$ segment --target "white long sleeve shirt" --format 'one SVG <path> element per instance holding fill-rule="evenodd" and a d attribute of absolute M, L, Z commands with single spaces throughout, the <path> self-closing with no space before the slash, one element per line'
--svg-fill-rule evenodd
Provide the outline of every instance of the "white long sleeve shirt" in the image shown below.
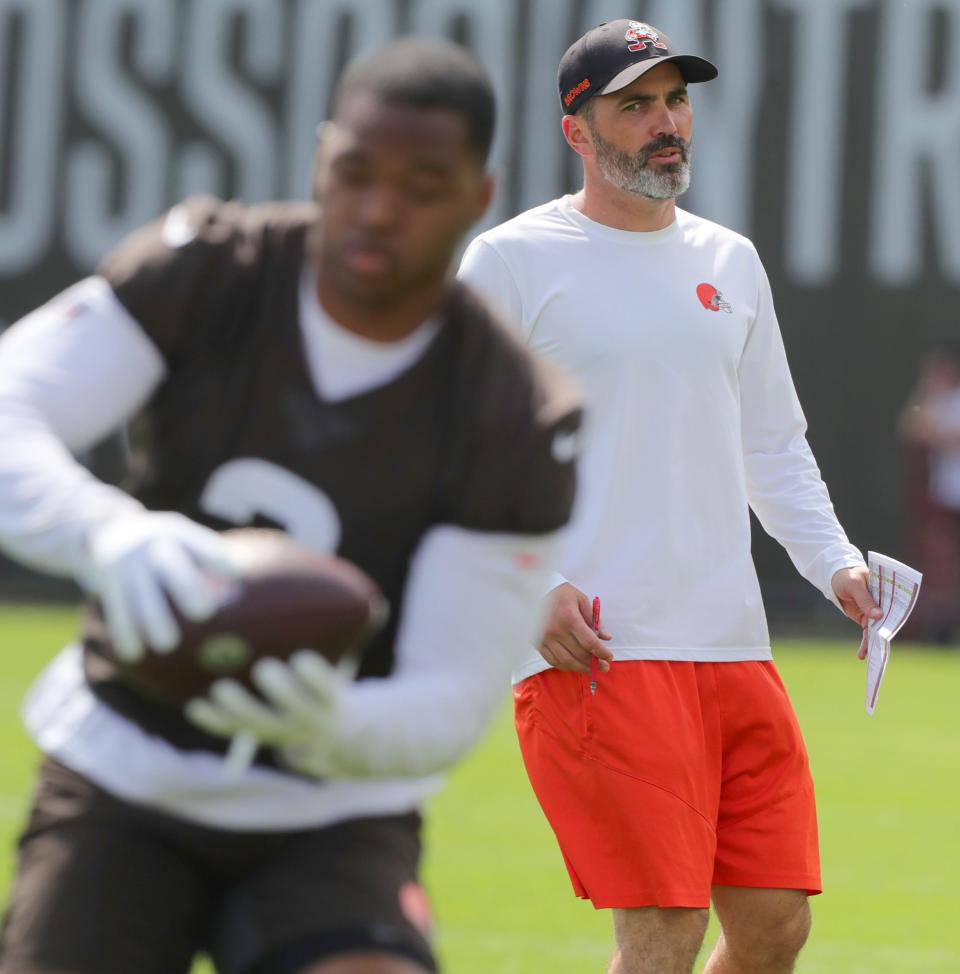
<path fill-rule="evenodd" d="M 678 209 L 675 222 L 659 232 L 628 232 L 596 223 L 575 210 L 567 196 L 534 209 L 478 236 L 465 253 L 459 275 L 520 331 L 531 347 L 550 356 L 578 379 L 587 399 L 587 420 L 573 523 L 558 562 L 555 584 L 565 579 L 590 596 L 599 595 L 615 658 L 720 661 L 769 659 L 771 650 L 758 581 L 751 556 L 749 509 L 786 549 L 799 572 L 832 600 L 831 578 L 838 569 L 864 564 L 839 524 L 805 436 L 806 424 L 790 375 L 766 275 L 753 245 L 740 235 Z M 548 667 L 534 650 L 514 676 L 519 680 Z"/>

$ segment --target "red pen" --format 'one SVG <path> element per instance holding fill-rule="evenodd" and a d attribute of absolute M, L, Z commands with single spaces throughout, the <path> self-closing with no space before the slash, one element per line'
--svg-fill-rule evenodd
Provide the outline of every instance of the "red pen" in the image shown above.
<path fill-rule="evenodd" d="M 599 670 L 597 656 L 591 655 L 590 664 L 590 680 L 589 687 L 591 695 L 595 695 L 597 690 L 597 677 Z M 595 633 L 599 633 L 600 623 L 600 597 L 595 597 L 592 604 L 593 620 L 593 628 Z"/>

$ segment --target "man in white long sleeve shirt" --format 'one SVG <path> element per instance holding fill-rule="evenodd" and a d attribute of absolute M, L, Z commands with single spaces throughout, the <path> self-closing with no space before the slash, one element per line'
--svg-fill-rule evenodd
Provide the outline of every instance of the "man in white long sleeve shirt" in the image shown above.
<path fill-rule="evenodd" d="M 415 974 L 434 970 L 424 896 L 417 883 L 420 803 L 485 729 L 536 626 L 558 532 L 568 518 L 574 492 L 569 440 L 579 427 L 578 395 L 560 374 L 534 359 L 448 272 L 456 242 L 486 208 L 491 188 L 484 166 L 495 120 L 491 82 L 467 52 L 447 42 L 407 40 L 384 48 L 347 71 L 317 152 L 315 204 L 248 207 L 193 198 L 119 247 L 99 271 L 11 328 L 0 343 L 0 547 L 34 567 L 73 577 L 103 606 L 106 628 L 91 613 L 80 642 L 62 652 L 33 687 L 24 712 L 32 736 L 46 753 L 0 948 L 2 974 L 186 974 L 197 951 L 209 952 L 220 974 Z M 253 766 L 234 781 L 224 776 L 228 735 L 259 730 L 265 704 L 230 680 L 186 710 L 155 705 L 126 684 L 112 659 L 174 650 L 179 632 L 167 600 L 188 618 L 203 619 L 215 609 L 204 577 L 232 572 L 219 530 L 250 522 L 278 525 L 306 544 L 350 559 L 372 576 L 392 604 L 391 622 L 369 647 L 353 682 L 312 654 L 254 669 L 254 681 L 271 705 L 270 735 Z M 130 494 L 97 481 L 72 458 L 130 420 L 136 420 Z M 306 716 L 300 701 L 310 694 L 319 702 Z"/>
<path fill-rule="evenodd" d="M 564 136 L 584 164 L 583 190 L 535 208 L 477 237 L 464 256 L 460 272 L 527 340 L 578 377 L 588 399 L 588 421 L 573 523 L 552 584 L 549 621 L 539 648 L 516 673 L 516 723 L 529 777 L 558 839 L 576 894 L 613 911 L 616 947 L 609 974 L 689 974 L 701 944 L 711 897 L 724 933 L 706 968 L 709 974 L 778 974 L 790 971 L 810 925 L 807 896 L 821 889 L 813 790 L 800 730 L 774 666 L 750 545 L 749 506 L 786 549 L 800 572 L 862 626 L 875 611 L 861 553 L 847 542 L 805 439 L 805 421 L 793 388 L 764 270 L 751 242 L 675 206 L 688 185 L 692 116 L 686 83 L 710 81 L 717 69 L 702 58 L 678 54 L 668 37 L 648 24 L 623 19 L 599 26 L 574 43 L 561 60 L 559 80 Z M 593 597 L 601 599 L 602 624 L 591 613 Z"/>

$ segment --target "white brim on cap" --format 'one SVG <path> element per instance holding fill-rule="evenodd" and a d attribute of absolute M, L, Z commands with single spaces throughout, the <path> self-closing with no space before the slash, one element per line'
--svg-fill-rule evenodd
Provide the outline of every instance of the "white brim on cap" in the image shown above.
<path fill-rule="evenodd" d="M 665 55 L 667 56 L 649 58 L 632 64 L 613 77 L 597 94 L 603 95 L 613 93 L 625 87 L 650 70 L 664 63 L 675 63 L 686 82 L 693 83 L 710 81 L 718 77 L 718 69 L 706 59 L 693 55 Z"/>

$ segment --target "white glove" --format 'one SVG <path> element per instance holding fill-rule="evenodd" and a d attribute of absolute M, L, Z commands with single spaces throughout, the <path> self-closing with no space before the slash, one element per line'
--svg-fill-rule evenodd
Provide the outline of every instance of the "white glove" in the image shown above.
<path fill-rule="evenodd" d="M 147 648 L 159 653 L 172 652 L 180 641 L 180 630 L 170 604 L 186 619 L 199 623 L 215 614 L 229 592 L 223 581 L 238 574 L 220 534 L 177 513 L 145 512 L 119 516 L 93 531 L 88 539 L 86 560 L 77 577 L 81 585 L 100 600 L 116 654 L 125 661 L 135 662 L 143 657 Z"/>
<path fill-rule="evenodd" d="M 287 662 L 272 658 L 261 659 L 252 667 L 251 678 L 262 699 L 235 680 L 223 679 L 214 682 L 207 697 L 190 700 L 183 709 L 187 719 L 203 730 L 216 736 L 252 735 L 258 743 L 278 748 L 285 764 L 294 770 L 318 777 L 325 777 L 333 772 L 333 738 L 342 705 L 345 686 L 352 677 L 352 665 L 334 666 L 313 650 L 301 650 L 291 656 Z"/>

